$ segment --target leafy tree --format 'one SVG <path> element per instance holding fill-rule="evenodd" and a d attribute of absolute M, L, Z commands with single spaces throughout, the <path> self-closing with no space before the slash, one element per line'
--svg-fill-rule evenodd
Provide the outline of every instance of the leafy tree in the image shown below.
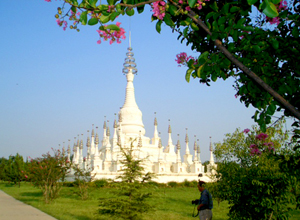
<path fill-rule="evenodd" d="M 15 156 L 9 156 L 9 158 L 8 159 L 2 158 L 0 162 L 0 170 L 1 168 L 0 175 L 0 179 L 2 179 L 13 183 L 18 185 L 20 188 L 20 183 L 27 178 L 25 174 L 26 165 L 24 161 L 22 156 L 17 153 Z"/>
<path fill-rule="evenodd" d="M 232 219 L 286 219 L 288 216 L 289 206 L 290 202 L 295 202 L 294 192 L 292 190 L 296 183 L 289 173 L 281 169 L 280 165 L 282 161 L 277 159 L 275 154 L 280 154 L 291 151 L 291 146 L 287 145 L 288 136 L 287 133 L 282 131 L 282 122 L 279 122 L 273 127 L 268 128 L 266 133 L 262 133 L 257 127 L 253 127 L 251 131 L 248 128 L 241 132 L 239 128 L 232 134 L 227 134 L 223 142 L 216 144 L 215 152 L 216 158 L 219 162 L 217 170 L 218 174 L 217 188 L 219 198 L 228 200 L 230 207 L 229 217 Z"/>
<path fill-rule="evenodd" d="M 5 167 L 7 163 L 8 159 L 7 159 L 3 157 L 1 158 L 0 159 L 0 180 L 6 180 L 5 169 Z"/>
<path fill-rule="evenodd" d="M 72 168 L 74 172 L 75 182 L 77 183 L 79 190 L 79 194 L 82 200 L 84 200 L 88 199 L 89 195 L 88 189 L 91 181 L 92 181 L 95 175 L 92 175 L 91 172 L 93 170 L 92 168 L 88 166 L 84 168 L 81 168 L 77 165 L 79 164 L 76 164 L 72 166 Z"/>
<path fill-rule="evenodd" d="M 110 43 L 117 42 L 124 38 L 124 30 L 120 27 L 120 23 L 105 25 L 109 22 L 113 21 L 120 15 L 132 16 L 136 11 L 142 14 L 146 5 L 150 5 L 153 12 L 151 19 L 157 21 L 156 30 L 160 33 L 163 22 L 178 34 L 178 39 L 184 42 L 200 55 L 196 58 L 189 57 L 184 53 L 177 55 L 177 63 L 187 65 L 186 80 L 189 81 L 191 76 L 200 79 L 200 82 L 209 85 L 213 80 L 235 78 L 236 95 L 246 106 L 253 105 L 257 110 L 254 115 L 254 120 L 259 123 L 263 131 L 266 130 L 266 125 L 271 122 L 271 115 L 283 108 L 286 116 L 292 116 L 300 120 L 299 104 L 300 96 L 299 88 L 300 70 L 295 60 L 299 60 L 300 42 L 299 44 L 300 2 L 293 0 L 286 1 L 280 0 L 171 0 L 166 1 L 148 0 L 135 1 L 131 0 L 107 0 L 107 4 L 97 0 L 63 0 L 63 6 L 59 7 L 56 15 L 57 23 L 65 29 L 68 25 L 67 18 L 72 21 L 70 28 L 78 30 L 79 24 L 86 25 L 99 25 L 99 37 L 110 41 Z M 255 12 L 258 16 L 254 17 Z"/>
<path fill-rule="evenodd" d="M 145 192 L 144 188 L 142 183 L 146 181 L 150 181 L 153 176 L 151 173 L 144 173 L 144 168 L 142 164 L 145 159 L 137 159 L 134 153 L 133 141 L 129 148 L 125 148 L 121 147 L 121 151 L 123 158 L 121 161 L 122 164 L 121 175 L 116 178 L 121 180 L 121 182 L 117 184 L 117 188 L 114 193 L 116 197 L 108 198 L 109 199 L 103 198 L 100 199 L 99 210 L 98 210 L 100 214 L 109 215 L 109 216 L 124 219 L 135 220 L 142 219 L 142 215 L 147 212 L 148 212 L 153 208 L 147 203 L 146 199 L 150 197 L 152 193 Z"/>
<path fill-rule="evenodd" d="M 65 177 L 70 168 L 70 164 L 65 155 L 59 150 L 54 150 L 53 149 L 54 153 L 53 157 L 49 152 L 45 154 L 40 158 L 32 159 L 28 165 L 28 178 L 33 184 L 35 186 L 41 189 L 43 193 L 44 200 L 46 204 L 50 203 L 53 199 L 57 198 L 61 189 L 62 185 L 62 181 Z"/>

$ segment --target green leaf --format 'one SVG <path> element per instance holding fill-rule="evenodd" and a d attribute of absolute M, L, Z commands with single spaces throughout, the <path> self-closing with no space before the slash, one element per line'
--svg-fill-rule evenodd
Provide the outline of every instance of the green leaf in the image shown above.
<path fill-rule="evenodd" d="M 273 38 L 271 42 L 272 42 L 272 45 L 274 49 L 278 49 L 279 47 L 279 42 L 275 39 Z"/>
<path fill-rule="evenodd" d="M 126 8 L 126 11 L 125 11 L 128 16 L 130 16 L 134 15 L 134 9 L 132 8 Z"/>
<path fill-rule="evenodd" d="M 293 37 L 298 38 L 299 37 L 299 33 L 298 26 L 295 25 L 293 28 L 292 33 Z"/>
<path fill-rule="evenodd" d="M 268 107 L 266 112 L 267 114 L 272 115 L 274 114 L 276 109 L 276 104 L 275 106 L 272 102 Z"/>
<path fill-rule="evenodd" d="M 76 13 L 76 9 L 77 10 L 75 6 L 72 6 L 71 9 L 74 13 Z"/>
<path fill-rule="evenodd" d="M 168 13 L 169 11 L 171 15 L 175 16 L 177 12 L 177 7 L 173 5 L 170 5 L 168 9 Z"/>
<path fill-rule="evenodd" d="M 247 0 L 248 4 L 251 5 L 255 4 L 258 0 Z"/>
<path fill-rule="evenodd" d="M 272 0 L 270 1 L 274 4 L 279 4 L 282 0 Z"/>
<path fill-rule="evenodd" d="M 257 45 L 255 45 L 254 44 L 253 49 L 255 52 L 257 54 L 261 52 L 261 48 Z"/>
<path fill-rule="evenodd" d="M 230 4 L 226 3 L 221 10 L 222 13 L 226 15 L 227 13 L 228 15 Z"/>
<path fill-rule="evenodd" d="M 267 16 L 271 18 L 277 17 L 279 14 L 276 7 L 273 3 L 266 1 L 266 7 L 263 11 L 263 13 Z"/>
<path fill-rule="evenodd" d="M 159 34 L 161 31 L 161 26 L 162 22 L 163 21 L 159 20 L 158 21 L 156 24 L 156 30 Z"/>
<path fill-rule="evenodd" d="M 107 3 L 110 5 L 114 5 L 114 0 L 107 0 Z"/>
<path fill-rule="evenodd" d="M 87 11 L 85 11 L 81 13 L 79 21 L 83 24 L 81 25 L 86 25 L 87 21 Z"/>
<path fill-rule="evenodd" d="M 170 14 L 166 14 L 164 17 L 163 21 L 164 19 L 164 21 L 168 26 L 173 27 L 174 26 L 174 22 L 172 21 L 171 16 Z"/>
<path fill-rule="evenodd" d="M 89 0 L 89 4 L 94 8 L 96 7 L 96 4 L 98 0 Z"/>
<path fill-rule="evenodd" d="M 200 78 L 201 78 L 201 73 L 203 72 L 205 64 L 201 65 L 197 70 L 197 77 Z"/>
<path fill-rule="evenodd" d="M 121 6 L 120 4 L 117 4 L 116 7 L 117 12 L 121 12 L 122 11 Z"/>
<path fill-rule="evenodd" d="M 88 25 L 92 25 L 90 26 L 95 25 L 98 23 L 98 19 L 93 17 L 94 18 L 89 19 L 88 24 Z"/>
<path fill-rule="evenodd" d="M 219 38 L 217 37 L 219 36 L 217 32 L 213 32 L 211 36 L 211 39 L 214 41 Z"/>
<path fill-rule="evenodd" d="M 194 6 L 197 1 L 198 0 L 188 0 L 188 3 L 191 8 L 195 7 Z"/>
<path fill-rule="evenodd" d="M 214 3 L 209 6 L 216 12 L 218 12 L 219 9 L 216 1 L 214 1 Z"/>
<path fill-rule="evenodd" d="M 113 21 L 117 18 L 116 17 L 120 15 L 120 12 L 113 12 L 110 17 L 110 20 Z"/>
<path fill-rule="evenodd" d="M 195 23 L 191 23 L 190 27 L 191 25 L 191 27 L 194 31 L 198 31 L 199 29 L 199 28 Z"/>
<path fill-rule="evenodd" d="M 217 79 L 218 78 L 216 73 L 214 71 L 211 76 L 212 81 L 215 82 Z"/>
<path fill-rule="evenodd" d="M 108 25 L 104 28 L 107 29 L 118 31 L 120 30 L 120 26 L 119 28 L 118 26 L 114 24 L 109 24 L 111 25 Z"/>
<path fill-rule="evenodd" d="M 145 6 L 146 5 L 143 5 L 138 7 L 137 6 L 137 10 L 140 15 L 144 10 Z"/>
<path fill-rule="evenodd" d="M 110 17 L 109 16 L 101 15 L 100 20 L 101 23 L 107 23 L 110 19 Z"/>
<path fill-rule="evenodd" d="M 186 72 L 185 78 L 188 83 L 190 82 L 190 78 L 191 74 L 193 71 L 193 69 L 188 69 Z"/>
<path fill-rule="evenodd" d="M 220 27 L 220 25 L 225 23 L 226 21 L 226 17 L 224 16 L 218 19 L 218 24 Z"/>
<path fill-rule="evenodd" d="M 183 30 L 183 34 L 186 39 L 188 33 L 189 27 L 187 27 Z"/>
<path fill-rule="evenodd" d="M 77 0 L 72 0 L 72 2 L 75 7 L 79 5 L 78 4 Z"/>
<path fill-rule="evenodd" d="M 234 6 L 230 8 L 230 12 L 232 13 L 236 12 L 240 10 L 240 8 L 236 6 Z"/>
<path fill-rule="evenodd" d="M 210 52 L 206 51 L 204 52 L 199 56 L 198 60 L 200 60 L 202 58 L 206 60 L 208 59 L 209 53 Z"/>

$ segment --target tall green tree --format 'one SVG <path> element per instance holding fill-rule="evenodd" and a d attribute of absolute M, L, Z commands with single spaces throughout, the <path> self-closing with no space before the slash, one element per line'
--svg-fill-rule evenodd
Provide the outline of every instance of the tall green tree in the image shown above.
<path fill-rule="evenodd" d="M 10 155 L 8 159 L 2 158 L 0 162 L 0 170 L 1 168 L 0 174 L 0 178 L 6 181 L 8 181 L 18 185 L 20 187 L 21 180 L 22 181 L 26 179 L 25 171 L 26 169 L 26 164 L 24 161 L 22 156 L 17 153 L 15 156 Z"/>
<path fill-rule="evenodd" d="M 142 183 L 146 181 L 150 181 L 154 174 L 149 173 L 145 173 L 143 163 L 145 159 L 141 159 L 137 158 L 134 152 L 137 150 L 133 146 L 133 141 L 130 147 L 127 148 L 121 147 L 121 151 L 123 158 L 121 161 L 122 164 L 121 175 L 116 178 L 121 180 L 121 182 L 117 183 L 116 191 L 114 192 L 114 196 L 110 198 L 102 198 L 101 197 L 98 212 L 103 215 L 108 215 L 112 218 L 121 219 L 137 220 L 142 219 L 144 214 L 152 210 L 152 206 L 147 203 L 147 198 L 151 197 L 151 193 L 145 192 L 145 190 Z"/>
<path fill-rule="evenodd" d="M 238 129 L 232 134 L 227 134 L 223 142 L 215 144 L 215 155 L 218 162 L 217 177 L 217 189 L 219 197 L 228 201 L 230 206 L 230 210 L 229 215 L 230 219 L 288 219 L 289 203 L 295 203 L 295 191 L 292 190 L 297 184 L 294 178 L 285 170 L 281 169 L 282 160 L 279 160 L 276 155 L 281 155 L 292 150 L 292 146 L 288 145 L 288 133 L 283 131 L 283 125 L 281 122 L 272 127 L 268 128 L 265 134 L 256 127 L 242 131 Z"/>

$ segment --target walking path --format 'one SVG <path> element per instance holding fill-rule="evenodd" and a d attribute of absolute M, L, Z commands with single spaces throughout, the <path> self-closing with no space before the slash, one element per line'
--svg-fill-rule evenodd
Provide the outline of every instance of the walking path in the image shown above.
<path fill-rule="evenodd" d="M 7 194 L 0 190 L 0 220 L 56 220 L 56 219 L 45 213 L 33 207 L 15 199 Z"/>

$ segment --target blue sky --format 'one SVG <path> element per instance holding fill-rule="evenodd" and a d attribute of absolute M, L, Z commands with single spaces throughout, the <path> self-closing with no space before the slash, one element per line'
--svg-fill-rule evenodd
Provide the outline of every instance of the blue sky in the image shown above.
<path fill-rule="evenodd" d="M 61 1 L 55 1 L 50 3 L 40 0 L 19 0 L 9 1 L 0 1 L 1 14 L 0 69 L 0 157 L 6 157 L 18 153 L 24 156 L 38 157 L 54 148 L 83 133 L 86 141 L 87 130 L 91 130 L 92 123 L 101 128 L 105 117 L 112 122 L 125 100 L 126 79 L 122 72 L 123 65 L 128 45 L 128 39 L 121 44 L 111 45 L 107 42 L 97 45 L 98 35 L 95 26 L 82 26 L 79 33 L 68 28 L 65 32 L 56 23 L 54 16 Z M 146 136 L 152 138 L 154 131 L 154 112 L 157 112 L 158 128 L 162 135 L 162 143 L 164 147 L 167 143 L 169 118 L 171 123 L 173 144 L 177 143 L 177 134 L 180 134 L 180 141 L 183 146 L 186 127 L 190 140 L 190 150 L 193 150 L 194 134 L 199 140 L 202 161 L 209 160 L 209 137 L 212 136 L 212 142 L 222 141 L 225 134 L 233 132 L 237 127 L 244 129 L 249 127 L 254 123 L 250 117 L 255 113 L 253 108 L 247 108 L 234 97 L 235 92 L 232 86 L 232 80 L 224 81 L 220 80 L 208 87 L 193 79 L 189 84 L 185 80 L 185 67 L 178 67 L 175 61 L 176 54 L 186 51 L 189 55 L 196 56 L 198 55 L 177 40 L 177 36 L 164 24 L 160 35 L 155 30 L 155 23 L 151 23 L 151 11 L 146 7 L 147 13 L 131 17 L 121 17 L 117 20 L 122 23 L 128 37 L 129 26 L 131 26 L 133 51 L 135 55 L 138 70 L 138 74 L 135 78 L 134 83 L 137 104 L 143 113 L 143 120 L 146 131 Z M 98 133 L 102 137 L 102 129 Z"/>

